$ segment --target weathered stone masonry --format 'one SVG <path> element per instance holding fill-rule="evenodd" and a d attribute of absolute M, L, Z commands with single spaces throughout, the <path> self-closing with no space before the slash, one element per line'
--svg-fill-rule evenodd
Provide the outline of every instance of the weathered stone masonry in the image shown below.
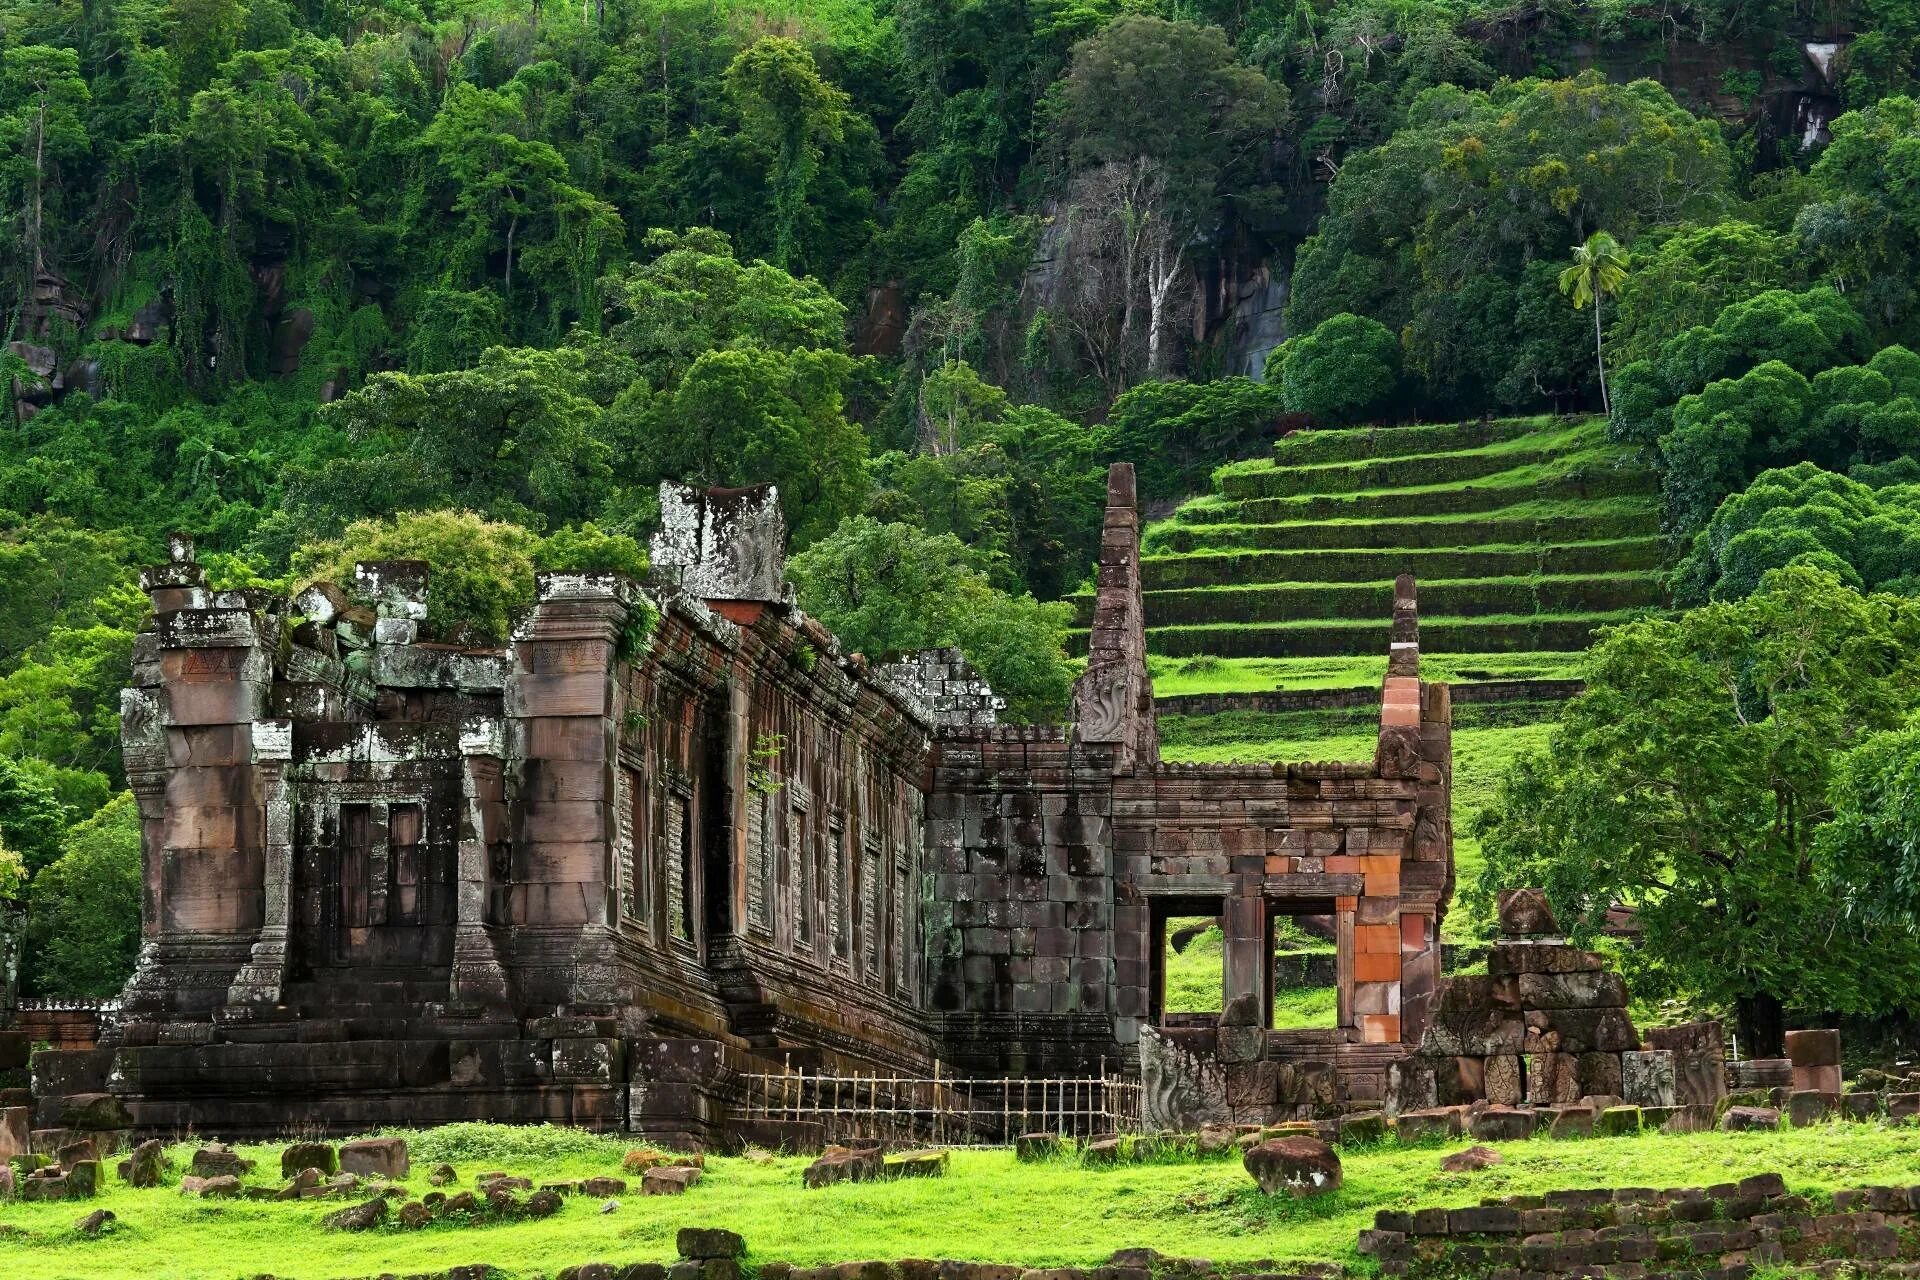
<path fill-rule="evenodd" d="M 1166 1119 L 1277 1118 L 1382 1099 L 1388 1065 L 1418 1041 L 1439 976 L 1438 926 L 1451 886 L 1447 688 L 1420 682 L 1412 581 L 1401 580 L 1377 757 L 1366 763 L 1201 767 L 1161 764 L 1145 652 L 1132 470 L 1113 468 L 1088 664 L 1068 728 L 997 725 L 998 699 L 951 653 L 873 670 L 792 605 L 779 560 L 784 538 L 772 490 L 664 491 L 665 526 L 646 588 L 605 573 L 541 574 L 537 605 L 501 649 L 421 640 L 429 582 L 411 561 L 360 565 L 351 591 L 320 583 L 290 601 L 208 588 L 186 542 L 145 579 L 154 607 L 122 706 L 127 765 L 142 817 L 146 883 L 140 964 L 100 1048 L 35 1061 L 41 1126 L 74 1094 L 111 1093 L 133 1127 L 239 1133 L 481 1118 L 566 1121 L 686 1143 L 728 1142 L 738 1074 L 786 1064 L 925 1075 L 938 1062 L 1012 1076 L 1140 1063 Z M 1270 1032 L 1272 921 L 1285 913 L 1328 917 L 1339 939 L 1340 1026 L 1320 1033 Z M 1219 1025 L 1155 1027 L 1165 917 L 1202 912 L 1225 917 L 1228 958 Z"/>

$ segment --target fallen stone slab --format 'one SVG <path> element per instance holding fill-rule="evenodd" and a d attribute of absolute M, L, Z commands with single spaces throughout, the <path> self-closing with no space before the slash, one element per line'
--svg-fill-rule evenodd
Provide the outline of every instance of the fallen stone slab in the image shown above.
<path fill-rule="evenodd" d="M 96 1209 L 76 1222 L 74 1230 L 82 1235 L 97 1236 L 117 1219 L 112 1210 Z"/>
<path fill-rule="evenodd" d="M 919 1151 L 884 1158 L 882 1171 L 885 1178 L 930 1177 L 945 1177 L 949 1167 L 949 1153 L 943 1150 Z"/>
<path fill-rule="evenodd" d="M 370 1230 L 384 1222 L 390 1210 L 386 1198 L 380 1197 L 339 1211 L 326 1217 L 321 1224 L 328 1230 L 356 1232 Z"/>
<path fill-rule="evenodd" d="M 203 1179 L 224 1176 L 238 1177 L 251 1172 L 255 1166 L 253 1161 L 241 1157 L 224 1143 L 212 1143 L 197 1149 L 189 1167 L 192 1175 Z"/>
<path fill-rule="evenodd" d="M 640 1193 L 645 1196 L 670 1195 L 682 1194 L 701 1180 L 703 1173 L 701 1169 L 688 1166 L 670 1166 L 647 1169 L 643 1175 Z"/>
<path fill-rule="evenodd" d="M 817 1188 L 842 1183 L 876 1180 L 882 1175 L 883 1157 L 879 1147 L 863 1148 L 830 1147 L 824 1154 L 807 1167 L 803 1174 L 803 1185 L 808 1188 Z"/>
<path fill-rule="evenodd" d="M 210 1177 L 187 1175 L 182 1178 L 180 1188 L 182 1194 L 198 1198 L 237 1198 L 241 1191 L 241 1184 L 237 1176 L 227 1174 Z"/>

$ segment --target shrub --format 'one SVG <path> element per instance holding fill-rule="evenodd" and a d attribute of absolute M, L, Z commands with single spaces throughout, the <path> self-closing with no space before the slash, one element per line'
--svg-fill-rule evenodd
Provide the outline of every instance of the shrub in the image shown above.
<path fill-rule="evenodd" d="M 1386 411 L 1392 402 L 1400 377 L 1400 346 L 1394 334 L 1383 324 L 1370 318 L 1343 313 L 1326 318 L 1309 333 L 1287 343 L 1281 361 L 1281 379 L 1287 409 L 1305 413 L 1324 424 L 1343 424 L 1361 421 Z"/>

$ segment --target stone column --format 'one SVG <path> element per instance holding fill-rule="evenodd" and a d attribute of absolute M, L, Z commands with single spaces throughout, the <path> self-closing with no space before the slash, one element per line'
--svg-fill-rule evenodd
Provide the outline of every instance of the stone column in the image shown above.
<path fill-rule="evenodd" d="M 233 1019 L 279 1004 L 287 972 L 293 869 L 294 795 L 286 773 L 292 753 L 292 723 L 288 720 L 261 721 L 254 729 L 255 772 L 263 802 L 265 823 L 263 921 L 246 965 L 241 968 L 229 990 L 224 1015 Z"/>
<path fill-rule="evenodd" d="M 172 538 L 170 563 L 142 574 L 156 614 L 152 632 L 136 648 L 136 686 L 122 702 L 129 774 L 142 808 L 145 888 L 142 952 L 122 1003 L 129 1014 L 156 1012 L 205 1016 L 222 1006 L 266 919 L 265 804 L 253 736 L 265 713 L 280 620 L 257 610 L 249 592 L 208 593 L 188 539 Z"/>
<path fill-rule="evenodd" d="M 614 812 L 618 725 L 614 721 L 616 657 L 628 620 L 633 588 L 623 577 L 606 571 L 538 574 L 536 610 L 515 634 L 504 701 L 520 770 L 514 830 L 510 923 L 520 931 L 522 996 L 533 1003 L 610 1009 L 626 1002 L 612 943 L 618 909 L 614 851 L 618 839 Z"/>
<path fill-rule="evenodd" d="M 492 716 L 473 716 L 463 723 L 460 738 L 462 761 L 462 796 L 456 860 L 456 918 L 448 1012 L 468 1016 L 509 1012 L 512 1003 L 507 979 L 490 927 L 496 888 L 491 864 L 494 848 L 503 846 L 508 831 L 503 783 L 504 724 Z"/>

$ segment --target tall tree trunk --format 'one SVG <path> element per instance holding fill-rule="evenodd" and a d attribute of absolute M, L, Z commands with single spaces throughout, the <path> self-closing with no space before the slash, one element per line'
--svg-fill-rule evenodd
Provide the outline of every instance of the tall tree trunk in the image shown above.
<path fill-rule="evenodd" d="M 1155 247 L 1152 262 L 1152 278 L 1150 282 L 1147 369 L 1149 376 L 1157 376 L 1163 372 L 1163 353 L 1162 332 L 1169 294 L 1179 274 L 1183 257 L 1183 250 L 1173 249 L 1169 260 L 1167 247 L 1164 243 Z"/>
<path fill-rule="evenodd" d="M 1781 1000 L 1771 993 L 1761 992 L 1741 996 L 1736 999 L 1736 1023 L 1741 1042 L 1741 1051 L 1749 1058 L 1776 1058 L 1784 1053 L 1784 1011 Z"/>
<path fill-rule="evenodd" d="M 505 285 L 504 292 L 509 305 L 511 305 L 514 243 L 517 227 L 518 218 L 517 213 L 510 221 L 506 239 L 505 272 Z"/>
<path fill-rule="evenodd" d="M 1607 385 L 1602 342 L 1601 307 L 1601 296 L 1596 288 L 1594 296 L 1594 318 L 1596 349 L 1596 362 L 1603 405 L 1603 415 L 1611 419 L 1610 400 Z"/>
<path fill-rule="evenodd" d="M 44 268 L 43 233 L 44 148 L 46 96 L 43 92 L 36 115 L 33 206 L 32 213 L 29 294 L 37 285 Z"/>

